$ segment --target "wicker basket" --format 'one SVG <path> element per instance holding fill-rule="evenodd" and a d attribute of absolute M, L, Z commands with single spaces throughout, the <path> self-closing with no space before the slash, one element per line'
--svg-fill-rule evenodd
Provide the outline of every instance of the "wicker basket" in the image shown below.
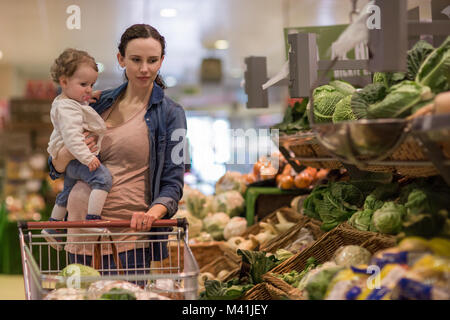
<path fill-rule="evenodd" d="M 295 270 L 299 272 L 304 270 L 308 258 L 313 257 L 320 263 L 324 263 L 332 259 L 336 250 L 342 246 L 349 245 L 367 245 L 367 249 L 373 254 L 378 251 L 395 245 L 395 237 L 372 232 L 361 231 L 352 228 L 344 223 L 332 230 L 326 233 L 309 247 L 298 253 L 271 270 L 272 273 L 283 274 Z"/>
<path fill-rule="evenodd" d="M 408 137 L 394 152 L 391 157 L 392 160 L 403 161 L 427 161 L 428 159 L 419 143 L 412 137 Z M 439 171 L 433 166 L 396 166 L 395 168 L 398 173 L 405 176 L 419 177 L 423 177 L 435 175 L 439 174 Z M 449 152 L 443 148 L 444 154 L 447 156 Z"/>
<path fill-rule="evenodd" d="M 270 221 L 269 220 L 273 222 L 278 223 L 278 220 L 276 216 L 276 211 L 280 211 L 285 218 L 290 222 L 297 222 L 295 223 L 302 221 L 307 217 L 301 214 L 295 210 L 289 207 L 284 207 L 279 209 L 264 217 L 264 218 L 260 220 L 264 222 Z M 256 223 L 251 226 L 247 228 L 246 232 L 241 236 L 245 238 L 247 237 L 251 234 L 255 235 L 259 233 L 261 230 L 259 223 Z"/>
<path fill-rule="evenodd" d="M 272 300 L 272 297 L 267 288 L 267 284 L 265 283 L 259 283 L 250 289 L 245 293 L 243 297 L 240 298 L 240 300 Z"/>
<path fill-rule="evenodd" d="M 239 268 L 239 262 L 237 262 L 223 255 L 218 257 L 214 260 L 208 264 L 202 267 L 200 270 L 201 273 L 208 272 L 216 276 L 223 270 L 229 271 L 231 272 Z"/>
<path fill-rule="evenodd" d="M 305 218 L 301 221 L 300 221 L 290 229 L 267 242 L 259 249 L 262 251 L 274 253 L 279 249 L 283 248 L 292 243 L 297 237 L 302 228 L 307 228 L 311 232 L 313 236 L 316 240 L 320 238 L 324 233 L 324 231 L 320 229 L 321 222 L 310 218 L 304 215 Z"/>
<path fill-rule="evenodd" d="M 304 144 L 301 143 L 297 144 L 293 144 L 289 145 L 288 149 L 293 152 L 296 157 L 303 158 L 311 158 L 311 160 L 302 160 L 301 162 L 303 165 L 320 169 L 320 168 L 337 169 L 344 167 L 339 161 L 319 161 L 314 158 L 326 158 L 331 157 L 327 150 L 323 148 L 320 144 L 316 143 Z"/>
<path fill-rule="evenodd" d="M 200 269 L 209 264 L 219 257 L 223 256 L 227 254 L 234 254 L 233 250 L 223 241 L 211 241 L 202 243 L 190 244 L 189 246 L 195 258 Z M 177 259 L 178 250 L 177 246 L 172 243 L 169 246 L 170 258 L 173 264 Z M 180 265 L 183 265 L 183 259 L 184 247 L 181 243 L 180 258 Z"/>
<path fill-rule="evenodd" d="M 267 288 L 272 297 L 272 299 L 277 300 L 287 299 L 292 300 L 306 300 L 301 290 L 298 289 L 291 286 L 287 283 L 281 279 L 276 277 L 270 273 L 268 273 L 263 276 L 263 279 L 267 285 Z"/>
<path fill-rule="evenodd" d="M 372 232 L 366 232 L 357 230 L 344 223 L 324 235 L 312 245 L 299 253 L 293 256 L 264 275 L 263 276 L 264 281 L 278 289 L 278 299 L 284 299 L 282 298 L 301 300 L 305 299 L 301 291 L 273 275 L 274 274 L 282 274 L 287 273 L 293 270 L 300 272 L 304 270 L 308 258 L 313 257 L 317 259 L 318 263 L 322 264 L 332 259 L 337 249 L 344 245 L 359 245 L 367 249 L 373 254 L 380 250 L 395 246 L 396 242 L 394 236 L 388 236 Z"/>
<path fill-rule="evenodd" d="M 289 150 L 297 157 L 304 158 L 308 158 L 308 160 L 302 160 L 301 163 L 306 166 L 317 168 L 322 168 L 337 169 L 343 167 L 339 161 L 317 161 L 316 158 L 326 158 L 330 157 L 329 152 L 319 144 L 316 140 L 314 136 L 314 132 L 310 130 L 310 131 L 299 132 L 295 134 L 291 135 L 287 135 L 280 138 L 280 144 L 288 150 Z"/>

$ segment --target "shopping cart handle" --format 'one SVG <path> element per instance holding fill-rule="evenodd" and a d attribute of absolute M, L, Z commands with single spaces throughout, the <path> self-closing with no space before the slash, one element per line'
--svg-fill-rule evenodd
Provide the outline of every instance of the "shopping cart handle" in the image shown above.
<path fill-rule="evenodd" d="M 55 229 L 78 228 L 130 228 L 131 220 L 116 220 L 112 221 L 102 220 L 91 220 L 87 221 L 85 220 L 83 221 L 42 221 L 38 222 L 18 221 L 18 228 L 23 229 L 41 229 L 50 228 Z M 179 219 L 163 219 L 157 220 L 153 222 L 152 227 L 179 227 L 185 229 L 188 224 L 186 217 Z"/>

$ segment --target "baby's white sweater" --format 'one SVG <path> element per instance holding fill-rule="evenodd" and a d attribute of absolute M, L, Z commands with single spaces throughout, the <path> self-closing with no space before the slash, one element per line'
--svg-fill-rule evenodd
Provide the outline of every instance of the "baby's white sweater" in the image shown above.
<path fill-rule="evenodd" d="M 52 157 L 56 158 L 60 149 L 64 146 L 71 152 L 74 157 L 84 165 L 88 165 L 100 151 L 102 138 L 106 130 L 106 126 L 104 121 L 96 111 L 91 107 L 87 105 L 81 105 L 78 101 L 57 96 L 53 101 L 50 113 L 51 121 L 53 125 L 54 129 L 51 135 L 47 150 Z M 83 134 L 85 129 L 99 136 L 97 144 L 99 150 L 93 154 L 84 142 L 85 138 Z"/>

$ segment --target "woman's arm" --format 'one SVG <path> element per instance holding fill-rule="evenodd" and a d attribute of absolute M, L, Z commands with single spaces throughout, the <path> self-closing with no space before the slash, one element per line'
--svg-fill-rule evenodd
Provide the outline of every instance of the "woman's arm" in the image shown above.
<path fill-rule="evenodd" d="M 178 210 L 178 203 L 183 194 L 185 166 L 185 159 L 184 150 L 186 146 L 186 129 L 187 129 L 185 113 L 182 107 L 178 105 L 172 108 L 167 120 L 166 147 L 165 154 L 161 177 L 159 183 L 159 193 L 156 199 L 153 200 L 152 207 L 159 204 L 165 206 L 167 209 L 167 215 L 163 218 L 170 219 Z"/>

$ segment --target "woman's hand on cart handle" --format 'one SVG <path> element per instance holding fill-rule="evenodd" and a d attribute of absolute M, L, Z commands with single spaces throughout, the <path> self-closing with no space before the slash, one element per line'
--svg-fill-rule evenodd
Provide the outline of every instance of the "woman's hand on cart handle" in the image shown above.
<path fill-rule="evenodd" d="M 147 212 L 135 212 L 132 217 L 130 227 L 138 231 L 146 231 L 150 230 L 154 221 L 160 219 L 166 215 L 167 211 L 165 206 L 157 204 L 150 208 Z"/>

